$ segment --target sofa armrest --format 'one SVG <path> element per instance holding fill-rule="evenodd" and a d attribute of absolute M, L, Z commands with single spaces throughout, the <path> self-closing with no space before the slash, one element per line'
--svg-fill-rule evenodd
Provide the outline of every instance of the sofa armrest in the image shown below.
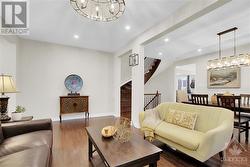
<path fill-rule="evenodd" d="M 145 117 L 145 112 L 140 112 L 139 115 L 139 119 L 140 127 L 142 127 L 142 123 Z"/>
<path fill-rule="evenodd" d="M 41 120 L 34 120 L 25 122 L 21 122 L 11 123 L 2 124 L 2 127 L 4 138 L 14 137 L 13 136 L 19 135 L 36 131 L 43 130 L 52 130 L 52 123 L 51 119 L 43 119 Z"/>
<path fill-rule="evenodd" d="M 216 154 L 221 151 L 225 150 L 229 143 L 230 143 L 231 137 L 233 133 L 233 121 L 225 120 L 217 127 L 206 132 L 205 136 L 200 145 L 197 151 L 204 157 L 210 157 Z"/>

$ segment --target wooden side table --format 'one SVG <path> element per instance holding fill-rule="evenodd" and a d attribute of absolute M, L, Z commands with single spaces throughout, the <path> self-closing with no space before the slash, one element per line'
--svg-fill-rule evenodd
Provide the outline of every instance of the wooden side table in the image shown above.
<path fill-rule="evenodd" d="M 33 119 L 33 116 L 25 116 L 24 118 L 23 116 L 21 120 L 15 120 L 15 121 L 11 119 L 12 120 L 7 121 L 3 121 L 0 123 L 7 123 L 20 122 L 29 121 Z"/>
<path fill-rule="evenodd" d="M 87 96 L 79 96 L 75 95 L 77 96 L 61 96 L 60 99 L 60 113 L 59 117 L 60 119 L 60 123 L 62 120 L 62 116 L 63 114 L 80 113 L 85 113 L 85 120 L 87 116 L 88 120 L 89 118 L 89 97 Z M 86 123 L 86 120 L 85 121 Z"/>

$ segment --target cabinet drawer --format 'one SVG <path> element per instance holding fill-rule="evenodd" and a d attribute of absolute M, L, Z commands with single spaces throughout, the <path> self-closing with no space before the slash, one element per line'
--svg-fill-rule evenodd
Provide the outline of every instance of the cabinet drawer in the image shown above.
<path fill-rule="evenodd" d="M 71 113 L 84 112 L 88 112 L 88 97 L 82 96 L 78 96 L 80 97 L 61 97 L 60 100 L 61 107 L 60 112 L 63 113 Z"/>

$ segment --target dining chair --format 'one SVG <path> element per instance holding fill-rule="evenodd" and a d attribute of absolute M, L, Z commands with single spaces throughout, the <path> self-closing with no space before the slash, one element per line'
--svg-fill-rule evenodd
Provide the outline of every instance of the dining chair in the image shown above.
<path fill-rule="evenodd" d="M 183 102 L 188 102 L 189 100 L 188 95 L 186 90 L 177 90 L 176 93 L 176 102 L 180 103 Z"/>
<path fill-rule="evenodd" d="M 191 94 L 191 99 L 193 104 L 208 105 L 208 95 L 206 94 Z"/>
<path fill-rule="evenodd" d="M 250 108 L 250 94 L 240 94 L 241 98 L 241 105 L 244 106 L 249 106 Z M 242 113 L 241 116 L 246 118 L 250 119 L 250 113 Z"/>
<path fill-rule="evenodd" d="M 241 101 L 242 105 L 250 105 L 250 94 L 240 94 L 241 98 Z"/>
<path fill-rule="evenodd" d="M 245 140 L 248 141 L 249 129 L 249 123 L 250 119 L 245 117 L 242 117 L 241 114 L 241 96 L 217 96 L 217 98 L 218 106 L 221 107 L 226 108 L 234 112 L 234 126 L 237 130 L 238 128 L 238 133 L 239 133 L 238 137 L 239 143 L 241 138 L 240 135 L 241 133 L 245 132 Z"/>

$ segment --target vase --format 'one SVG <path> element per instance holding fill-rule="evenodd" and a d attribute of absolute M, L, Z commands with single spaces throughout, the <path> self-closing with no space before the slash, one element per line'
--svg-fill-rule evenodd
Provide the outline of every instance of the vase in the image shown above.
<path fill-rule="evenodd" d="M 211 96 L 211 103 L 213 104 L 217 104 L 217 96 L 214 94 L 215 95 Z"/>
<path fill-rule="evenodd" d="M 115 124 L 115 128 L 116 132 L 113 137 L 115 140 L 121 143 L 124 143 L 129 141 L 132 135 L 132 123 L 129 119 L 121 117 L 122 118 L 117 118 Z"/>
<path fill-rule="evenodd" d="M 12 115 L 12 120 L 17 121 L 22 119 L 23 113 L 12 113 L 11 117 Z"/>

